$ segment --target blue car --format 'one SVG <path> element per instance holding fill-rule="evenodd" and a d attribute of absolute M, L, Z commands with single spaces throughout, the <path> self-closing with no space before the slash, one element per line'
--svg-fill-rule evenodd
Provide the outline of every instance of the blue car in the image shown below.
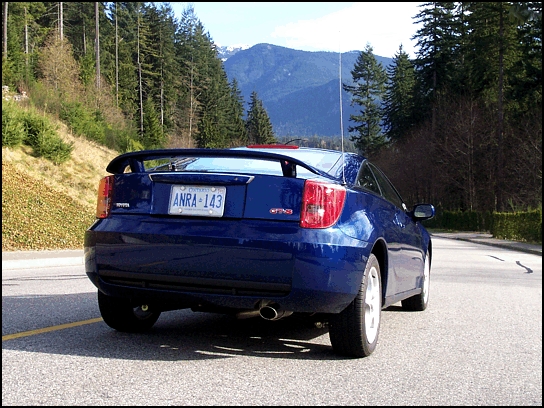
<path fill-rule="evenodd" d="M 261 318 L 273 321 L 293 315 L 309 319 L 319 327 L 328 326 L 331 345 L 336 354 L 363 358 L 374 352 L 378 339 L 382 309 L 400 301 L 404 310 L 423 311 L 428 306 L 432 245 L 430 235 L 420 222 L 434 216 L 435 210 L 431 204 L 417 204 L 410 211 L 388 178 L 374 165 L 359 154 L 289 145 L 253 145 L 228 149 L 175 149 L 147 150 L 123 154 L 111 160 L 106 170 L 112 174 L 102 179 L 99 186 L 96 220 L 85 233 L 85 266 L 87 275 L 98 290 L 98 305 L 105 324 L 118 331 L 136 332 L 150 329 L 164 311 L 190 308 L 194 311 L 231 314 L 239 318 Z"/>

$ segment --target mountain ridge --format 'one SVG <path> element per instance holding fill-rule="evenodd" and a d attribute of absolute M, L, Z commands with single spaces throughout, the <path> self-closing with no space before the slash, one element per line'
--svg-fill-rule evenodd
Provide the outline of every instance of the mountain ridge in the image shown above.
<path fill-rule="evenodd" d="M 351 72 L 361 51 L 352 51 L 344 53 L 325 51 L 302 51 L 265 43 L 261 43 L 245 49 L 239 49 L 223 62 L 229 82 L 235 78 L 245 102 L 249 101 L 251 93 L 255 91 L 269 115 L 276 136 L 339 136 L 341 132 L 340 121 L 340 71 L 343 84 L 353 84 Z M 344 134 L 348 135 L 348 127 L 353 124 L 349 122 L 350 114 L 357 114 L 357 109 L 350 104 L 351 95 L 342 90 L 342 118 L 344 126 Z M 375 56 L 384 68 L 393 62 L 391 58 Z"/>

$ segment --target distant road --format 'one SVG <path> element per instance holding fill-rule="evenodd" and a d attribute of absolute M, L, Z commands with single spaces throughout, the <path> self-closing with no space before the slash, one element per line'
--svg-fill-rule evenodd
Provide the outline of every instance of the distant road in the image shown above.
<path fill-rule="evenodd" d="M 2 405 L 415 405 L 477 405 L 542 406 L 542 256 L 467 242 L 435 237 L 429 308 L 423 312 L 403 312 L 397 304 L 384 311 L 378 347 L 372 356 L 362 359 L 344 359 L 332 353 L 327 330 L 304 326 L 294 318 L 271 322 L 258 318 L 238 321 L 228 316 L 181 311 L 165 312 L 150 333 L 130 335 L 113 331 L 100 319 L 94 287 L 84 274 L 83 265 L 6 270 L 2 274 Z"/>

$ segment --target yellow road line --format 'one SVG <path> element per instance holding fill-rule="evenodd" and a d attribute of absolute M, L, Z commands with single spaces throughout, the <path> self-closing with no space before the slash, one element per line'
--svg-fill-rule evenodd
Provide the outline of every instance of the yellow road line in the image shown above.
<path fill-rule="evenodd" d="M 95 318 L 93 319 L 65 324 L 39 329 L 17 333 L 8 335 L 2 336 L 2 342 L 8 340 L 40 334 L 80 326 L 99 322 L 104 320 L 101 318 Z"/>

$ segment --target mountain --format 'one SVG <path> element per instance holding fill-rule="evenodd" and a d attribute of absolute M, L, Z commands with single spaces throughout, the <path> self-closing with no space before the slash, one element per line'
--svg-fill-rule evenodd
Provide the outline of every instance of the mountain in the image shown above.
<path fill-rule="evenodd" d="M 268 113 L 276 136 L 340 136 L 340 72 L 339 68 L 340 58 L 342 63 L 341 74 L 343 84 L 352 84 L 351 70 L 353 69 L 360 51 L 351 51 L 342 54 L 324 51 L 314 52 L 296 50 L 269 44 L 259 44 L 246 49 L 240 49 L 223 62 L 229 82 L 235 78 L 247 104 L 254 90 Z M 348 127 L 354 124 L 349 121 L 350 114 L 356 114 L 358 110 L 350 106 L 351 95 L 342 90 L 342 112 L 344 135 L 348 135 Z M 391 63 L 391 58 L 376 56 L 377 60 L 385 67 Z"/>
<path fill-rule="evenodd" d="M 240 51 L 243 50 L 250 48 L 250 45 L 246 45 L 222 46 L 218 44 L 214 44 L 216 45 L 216 49 L 219 57 L 223 62 Z"/>

